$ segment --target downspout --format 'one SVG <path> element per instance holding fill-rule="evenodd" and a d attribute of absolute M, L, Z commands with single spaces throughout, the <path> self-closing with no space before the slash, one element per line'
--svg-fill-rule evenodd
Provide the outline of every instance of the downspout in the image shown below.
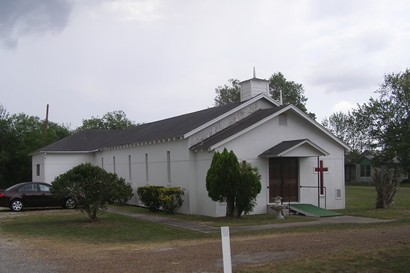
<path fill-rule="evenodd" d="M 317 186 L 318 185 L 317 189 L 318 199 L 318 206 L 320 209 L 320 172 L 319 167 L 320 169 L 320 164 L 319 155 L 317 158 L 317 171 L 318 169 L 317 173 L 318 177 L 317 175 L 317 184 L 318 182 Z"/>

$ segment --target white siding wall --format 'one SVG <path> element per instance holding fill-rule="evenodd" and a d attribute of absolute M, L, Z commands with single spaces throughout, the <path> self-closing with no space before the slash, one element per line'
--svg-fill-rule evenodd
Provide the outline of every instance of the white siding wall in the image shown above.
<path fill-rule="evenodd" d="M 268 177 L 268 160 L 259 158 L 258 155 L 283 141 L 307 138 L 331 154 L 331 155 L 319 158 L 324 161 L 324 166 L 329 168 L 329 172 L 324 175 L 324 182 L 327 189 L 326 204 L 328 209 L 341 209 L 345 207 L 344 198 L 344 151 L 342 147 L 326 136 L 320 130 L 293 113 L 289 112 L 287 126 L 279 126 L 279 121 L 277 117 L 238 137 L 218 148 L 218 150 L 223 150 L 224 146 L 229 150 L 233 150 L 240 160 L 245 160 L 258 168 L 262 177 L 262 191 L 257 199 L 258 204 L 255 209 L 254 213 L 266 213 Z M 317 186 L 317 173 L 314 173 L 314 169 L 317 165 L 317 156 L 310 158 L 300 158 L 299 162 L 300 168 L 299 184 L 303 186 Z M 300 191 L 300 202 L 305 202 L 317 204 L 317 189 L 302 188 Z M 336 190 L 340 190 L 342 194 L 342 198 L 336 198 Z M 325 195 L 321 199 L 321 207 L 324 207 L 325 201 Z"/>
<path fill-rule="evenodd" d="M 190 152 L 187 145 L 187 140 L 180 141 L 166 142 L 142 146 L 135 146 L 130 148 L 110 150 L 99 152 L 96 156 L 97 165 L 101 167 L 102 157 L 104 164 L 104 169 L 110 172 L 114 172 L 113 157 L 115 157 L 115 165 L 116 174 L 123 178 L 132 185 L 134 192 L 134 198 L 128 203 L 140 205 L 136 191 L 138 187 L 149 185 L 171 186 L 180 187 L 185 190 L 184 203 L 179 211 L 183 213 L 191 213 L 189 209 L 190 199 L 190 188 L 191 180 L 194 176 L 193 172 Z M 168 169 L 167 154 L 168 150 L 170 157 L 170 182 L 168 176 Z M 146 153 L 148 156 L 148 182 L 146 172 L 146 161 L 145 163 Z M 129 156 L 131 156 L 131 181 L 129 173 Z"/>
<path fill-rule="evenodd" d="M 88 162 L 94 164 L 94 154 L 90 153 L 84 154 L 74 154 L 62 153 L 60 154 L 50 153 L 48 154 L 39 154 L 33 155 L 32 160 L 32 173 L 33 181 L 38 181 L 42 182 L 51 183 L 59 175 L 66 172 L 76 166 L 80 164 Z M 40 176 L 36 175 L 36 164 L 40 164 Z"/>
<path fill-rule="evenodd" d="M 196 154 L 196 188 L 197 193 L 193 202 L 196 202 L 196 207 L 195 214 L 207 215 L 212 216 L 221 216 L 226 214 L 217 214 L 217 207 L 219 207 L 219 203 L 212 201 L 210 197 L 208 197 L 208 193 L 206 189 L 206 174 L 210 166 L 213 157 L 213 153 L 201 152 Z"/>

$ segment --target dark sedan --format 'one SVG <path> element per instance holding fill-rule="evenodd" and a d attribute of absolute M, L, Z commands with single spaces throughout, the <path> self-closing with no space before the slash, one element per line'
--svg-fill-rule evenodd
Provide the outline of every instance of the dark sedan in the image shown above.
<path fill-rule="evenodd" d="M 75 207 L 75 203 L 73 199 L 69 198 L 58 198 L 54 196 L 50 193 L 50 189 L 51 185 L 46 183 L 36 182 L 27 182 L 14 185 L 10 187 L 5 190 L 0 190 L 0 206 L 9 208 L 13 211 L 20 211 L 26 207 L 63 207 L 71 209 Z"/>

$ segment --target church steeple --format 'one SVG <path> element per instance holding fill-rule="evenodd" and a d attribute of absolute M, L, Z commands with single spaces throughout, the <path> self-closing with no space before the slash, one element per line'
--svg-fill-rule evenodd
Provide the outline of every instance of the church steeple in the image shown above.
<path fill-rule="evenodd" d="M 247 100 L 251 99 L 253 97 L 262 93 L 268 95 L 269 95 L 269 81 L 262 79 L 260 79 L 256 78 L 256 74 L 255 67 L 253 67 L 253 78 L 242 82 L 240 84 L 240 98 L 241 102 Z"/>

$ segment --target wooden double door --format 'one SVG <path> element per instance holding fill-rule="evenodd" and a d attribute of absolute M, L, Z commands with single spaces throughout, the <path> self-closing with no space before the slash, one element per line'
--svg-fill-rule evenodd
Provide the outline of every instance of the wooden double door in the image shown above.
<path fill-rule="evenodd" d="M 284 202 L 299 202 L 299 162 L 298 158 L 292 157 L 281 157 L 279 158 L 269 158 L 269 203 L 273 203 L 276 196 L 281 196 Z"/>

